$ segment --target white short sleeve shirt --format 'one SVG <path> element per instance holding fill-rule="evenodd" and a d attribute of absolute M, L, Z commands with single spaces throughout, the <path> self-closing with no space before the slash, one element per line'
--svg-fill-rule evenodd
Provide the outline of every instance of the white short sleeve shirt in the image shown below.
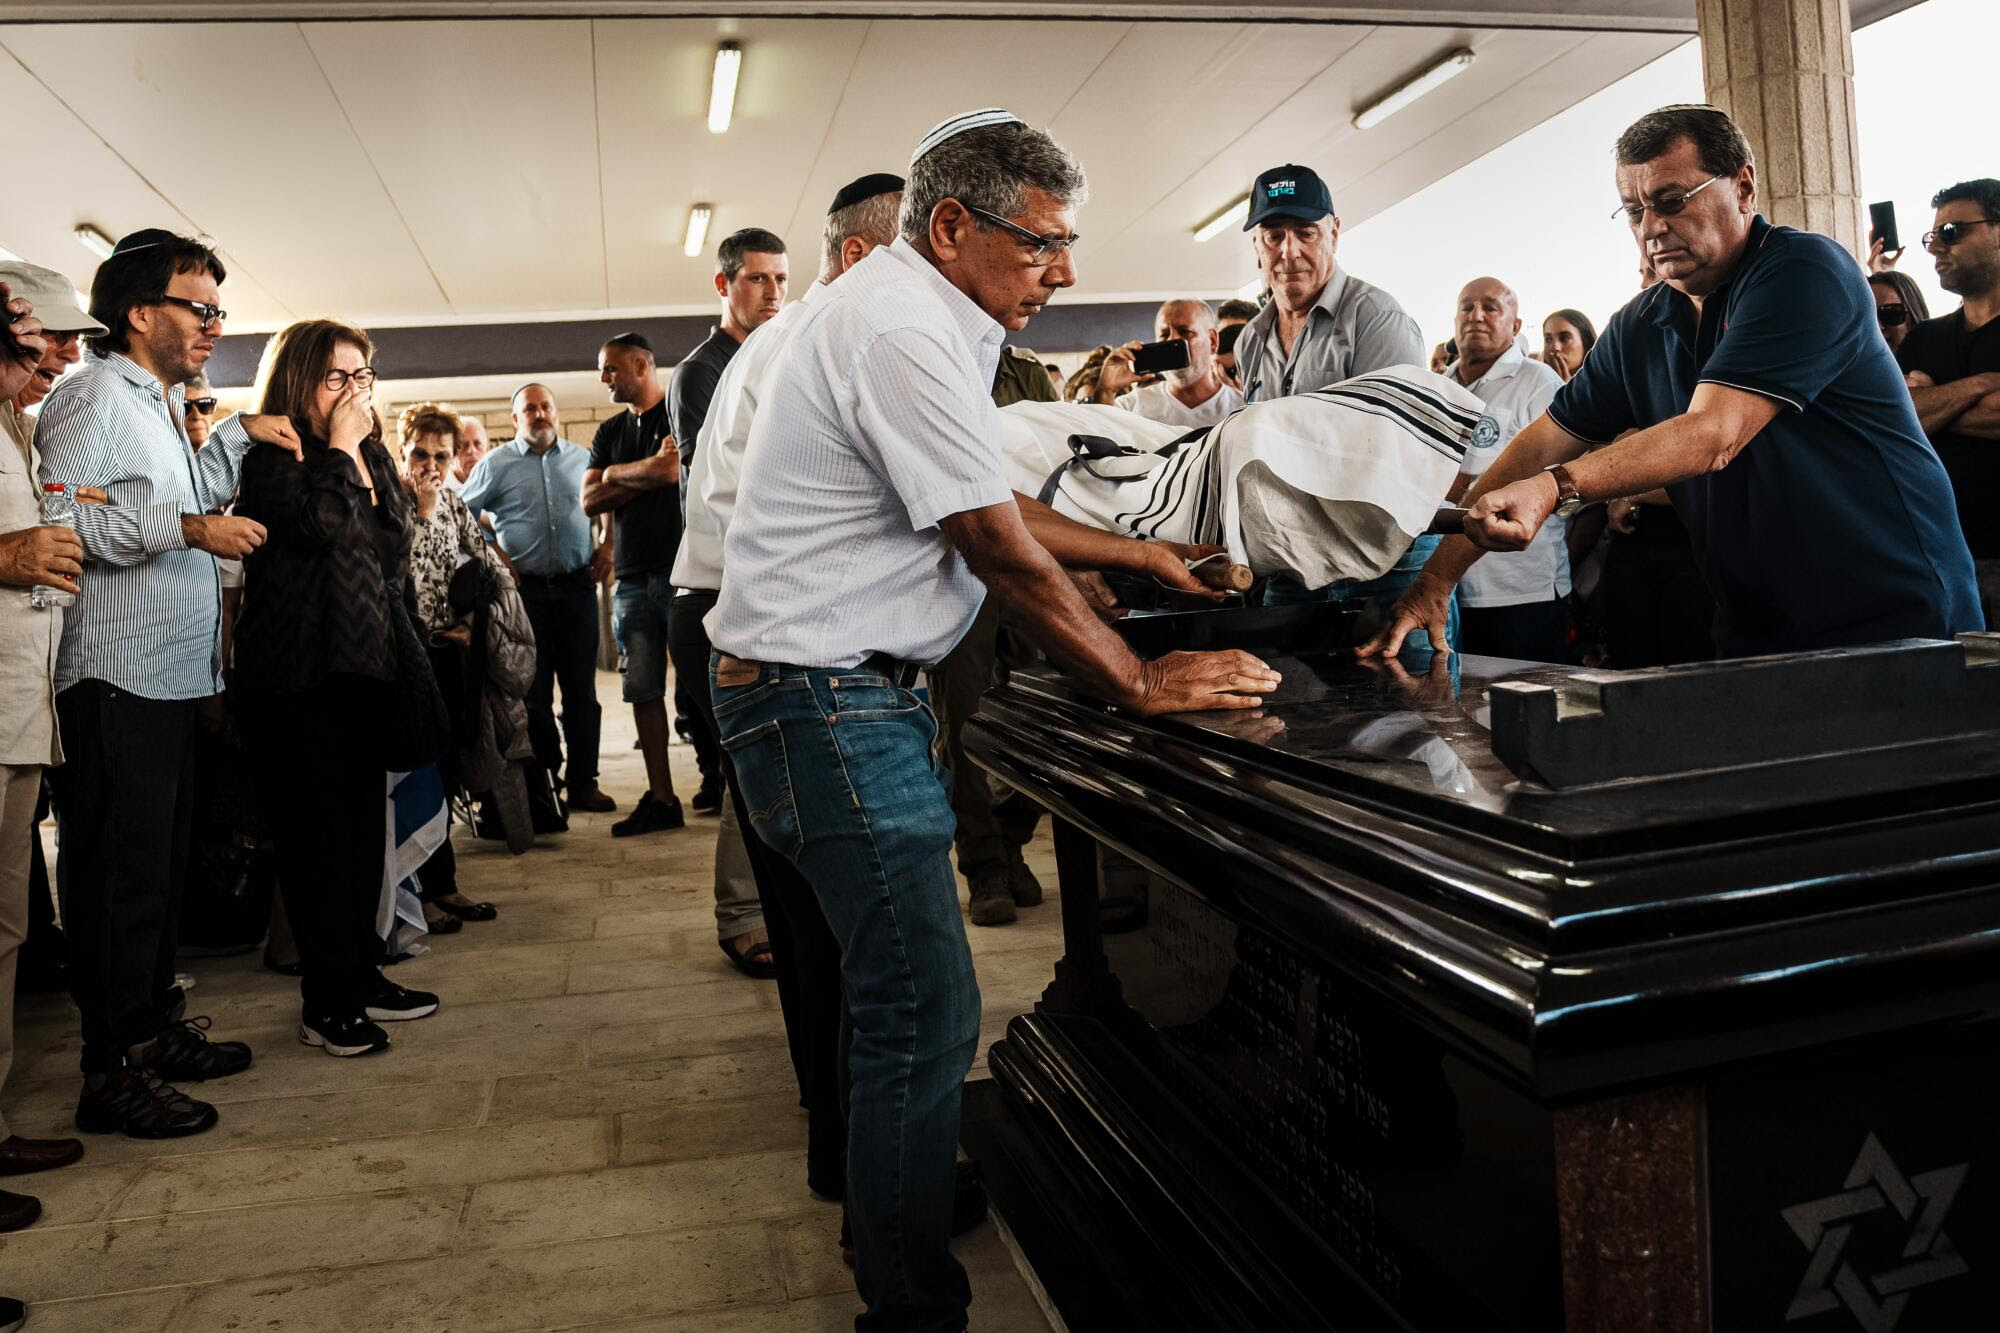
<path fill-rule="evenodd" d="M 1571 585 L 1567 539 L 1568 519 L 1552 515 L 1526 550 L 1515 552 L 1489 552 L 1468 570 L 1458 589 L 1460 605 L 1471 608 L 1498 608 L 1567 598 Z M 1487 447 L 1467 449 L 1460 472 L 1475 477 L 1484 473 L 1519 433 L 1545 411 L 1563 382 L 1552 368 L 1526 357 L 1517 345 L 1511 348 L 1478 380 L 1466 387 L 1483 401 L 1500 428 L 1496 442 Z M 1456 364 L 1444 373 L 1456 380 Z"/>
<path fill-rule="evenodd" d="M 1193 429 L 1217 424 L 1244 404 L 1242 393 L 1226 383 L 1206 401 L 1192 408 L 1181 402 L 1164 382 L 1140 386 L 1118 396 L 1116 402 L 1118 406 L 1153 421 Z"/>
<path fill-rule="evenodd" d="M 1000 462 L 1001 419 L 989 396 L 1005 331 L 902 239 L 870 253 L 805 309 L 771 373 L 771 388 L 749 429 L 734 516 L 724 537 L 724 575 L 717 605 L 704 622 L 716 649 L 741 658 L 806 666 L 847 667 L 877 653 L 929 665 L 958 643 L 984 598 L 984 588 L 937 526 L 944 517 L 1012 499 Z"/>

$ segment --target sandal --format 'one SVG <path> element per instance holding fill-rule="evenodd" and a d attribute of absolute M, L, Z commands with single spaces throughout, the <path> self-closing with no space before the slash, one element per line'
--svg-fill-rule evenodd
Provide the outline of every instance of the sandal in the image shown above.
<path fill-rule="evenodd" d="M 426 902 L 424 912 L 427 933 L 434 935 L 447 935 L 455 933 L 463 929 L 464 923 L 460 918 L 443 912 L 435 904 Z M 439 914 L 433 917 L 433 909 L 437 910 Z"/>
<path fill-rule="evenodd" d="M 482 922 L 494 920 L 497 916 L 497 908 L 489 902 L 458 904 L 442 899 L 426 900 L 433 906 L 465 922 Z"/>
<path fill-rule="evenodd" d="M 753 979 L 775 979 L 777 972 L 774 953 L 768 939 L 751 944 L 745 951 L 739 954 L 733 945 L 738 936 L 731 940 L 720 941 L 720 947 L 736 968 Z"/>

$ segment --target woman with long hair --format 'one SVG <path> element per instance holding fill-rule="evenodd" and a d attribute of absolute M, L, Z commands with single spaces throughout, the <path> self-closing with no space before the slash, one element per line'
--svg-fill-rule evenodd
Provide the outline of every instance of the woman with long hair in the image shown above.
<path fill-rule="evenodd" d="M 1898 352 L 1904 339 L 1915 325 L 1930 318 L 1926 300 L 1916 282 L 1906 274 L 1893 270 L 1869 273 L 1867 280 L 1875 300 L 1878 326 L 1893 353 Z"/>
<path fill-rule="evenodd" d="M 304 446 L 302 462 L 278 451 L 253 451 L 243 470 L 236 513 L 265 525 L 267 542 L 249 557 L 234 650 L 252 743 L 269 789 L 280 886 L 302 965 L 301 1041 L 342 1057 L 387 1050 L 390 1041 L 378 1022 L 422 1017 L 436 1010 L 438 997 L 392 984 L 379 971 L 383 948 L 375 924 L 385 876 L 388 756 L 407 745 L 405 698 L 437 695 L 427 660 L 398 646 L 414 639 L 407 594 L 412 532 L 411 507 L 372 406 L 372 342 L 362 330 L 336 321 L 314 320 L 289 325 L 266 345 L 255 391 L 259 411 L 289 417 Z"/>
<path fill-rule="evenodd" d="M 1543 324 L 1544 342 L 1542 360 L 1566 382 L 1575 376 L 1584 358 L 1595 344 L 1597 335 L 1592 321 L 1579 310 L 1565 308 L 1548 315 Z"/>

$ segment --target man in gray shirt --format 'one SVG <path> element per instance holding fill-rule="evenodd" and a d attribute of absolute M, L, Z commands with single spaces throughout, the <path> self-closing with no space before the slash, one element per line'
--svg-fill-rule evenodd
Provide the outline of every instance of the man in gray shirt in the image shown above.
<path fill-rule="evenodd" d="M 1341 226 L 1326 186 L 1311 169 L 1289 164 L 1264 171 L 1254 182 L 1245 230 L 1252 233 L 1253 250 L 1272 300 L 1247 324 L 1236 345 L 1238 374 L 1249 402 L 1311 392 L 1356 375 L 1400 364 L 1427 365 L 1419 327 L 1390 295 L 1340 269 L 1334 260 Z"/>
<path fill-rule="evenodd" d="M 1427 366 L 1428 357 L 1417 325 L 1390 295 L 1340 269 L 1334 259 L 1341 225 L 1325 183 L 1309 168 L 1290 163 L 1261 173 L 1253 184 L 1246 229 L 1271 300 L 1242 330 L 1235 347 L 1237 374 L 1249 403 L 1316 391 L 1351 377 L 1397 365 Z M 1440 539 L 1421 536 L 1403 561 L 1379 579 L 1306 590 L 1289 578 L 1273 577 L 1266 586 L 1266 604 L 1307 600 L 1364 601 L 1371 609 L 1368 624 L 1385 615 L 1413 579 Z M 1447 632 L 1456 637 L 1457 611 L 1454 601 Z M 1411 646 L 1428 646 L 1427 636 Z"/>

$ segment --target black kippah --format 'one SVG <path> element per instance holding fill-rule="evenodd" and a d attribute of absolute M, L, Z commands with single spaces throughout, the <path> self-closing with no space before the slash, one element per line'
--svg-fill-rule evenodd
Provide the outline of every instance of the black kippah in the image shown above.
<path fill-rule="evenodd" d="M 873 173 L 859 178 L 845 186 L 837 193 L 827 212 L 831 215 L 862 201 L 884 194 L 901 191 L 905 188 L 904 178 L 890 173 Z"/>

